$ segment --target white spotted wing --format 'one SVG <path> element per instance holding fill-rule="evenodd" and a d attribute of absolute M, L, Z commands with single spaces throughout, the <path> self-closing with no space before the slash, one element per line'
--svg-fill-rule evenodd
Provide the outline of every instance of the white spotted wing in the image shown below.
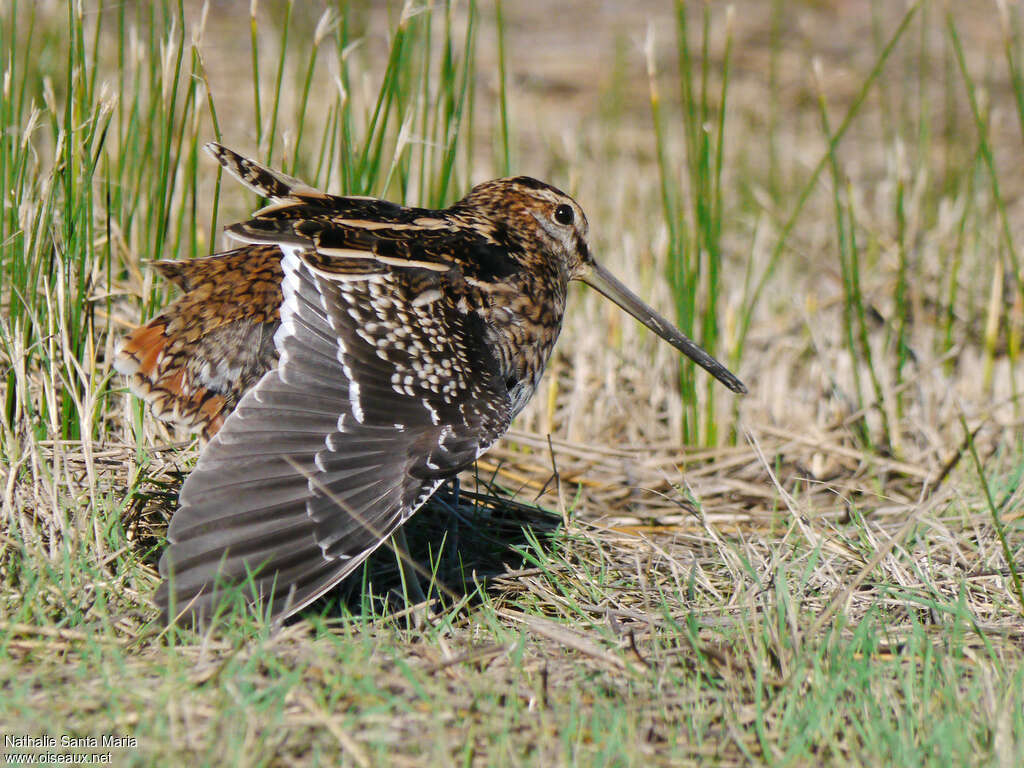
<path fill-rule="evenodd" d="M 508 393 L 484 341 L 482 323 L 473 312 L 457 308 L 446 296 L 446 276 L 437 270 L 417 266 L 365 269 L 366 258 L 353 258 L 364 267 L 350 272 L 337 268 L 337 257 L 328 271 L 314 253 L 286 247 L 281 327 L 275 338 L 280 363 L 247 393 L 205 450 L 181 490 L 180 504 L 168 531 L 169 546 L 159 566 L 165 578 L 156 600 L 169 618 L 182 614 L 200 621 L 210 618 L 223 586 L 250 584 L 275 619 L 294 613 L 346 577 L 432 494 L 441 482 L 466 467 L 507 429 L 511 417 Z"/>

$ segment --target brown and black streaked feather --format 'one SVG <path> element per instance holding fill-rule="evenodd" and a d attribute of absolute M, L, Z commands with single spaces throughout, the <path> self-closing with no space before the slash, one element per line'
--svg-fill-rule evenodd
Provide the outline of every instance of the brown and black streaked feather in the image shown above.
<path fill-rule="evenodd" d="M 131 333 L 121 345 L 114 363 L 115 369 L 127 377 L 132 392 L 149 403 L 154 413 L 161 419 L 201 433 L 205 440 L 214 435 L 242 397 L 277 362 L 273 339 L 278 326 L 281 297 L 281 250 L 273 244 L 245 247 L 201 259 L 173 262 L 163 260 L 152 265 L 160 274 L 184 290 L 184 294 L 145 325 Z"/>
<path fill-rule="evenodd" d="M 155 596 L 165 616 L 202 622 L 213 614 L 226 586 L 253 584 L 258 601 L 278 620 L 297 611 L 345 577 L 422 505 L 442 481 L 468 466 L 503 433 L 534 392 L 560 330 L 570 278 L 588 282 L 739 393 L 742 383 L 594 262 L 587 241 L 587 220 L 576 202 L 552 186 L 526 177 L 495 180 L 475 187 L 464 199 L 444 210 L 410 208 L 371 198 L 331 196 L 212 143 L 207 148 L 228 171 L 270 202 L 249 220 L 226 228 L 242 245 L 239 249 L 186 264 L 157 266 L 186 292 L 162 314 L 127 338 L 115 364 L 158 413 L 200 430 L 211 438 L 182 488 L 159 571 L 166 578 Z"/>

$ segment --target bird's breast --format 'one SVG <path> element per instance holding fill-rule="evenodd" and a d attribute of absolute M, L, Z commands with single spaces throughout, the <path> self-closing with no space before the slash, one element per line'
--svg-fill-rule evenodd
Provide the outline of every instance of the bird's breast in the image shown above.
<path fill-rule="evenodd" d="M 479 313 L 483 322 L 486 343 L 494 356 L 509 393 L 513 415 L 518 414 L 534 394 L 559 334 L 565 309 L 565 288 L 558 288 L 540 291 L 529 285 L 517 286 L 516 290 L 492 293 L 488 300 L 480 303 Z"/>

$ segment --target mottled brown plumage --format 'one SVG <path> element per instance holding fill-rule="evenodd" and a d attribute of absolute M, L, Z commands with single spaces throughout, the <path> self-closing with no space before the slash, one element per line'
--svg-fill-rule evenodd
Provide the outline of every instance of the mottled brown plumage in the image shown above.
<path fill-rule="evenodd" d="M 161 419 L 201 433 L 206 440 L 214 435 L 242 397 L 277 361 L 273 338 L 279 324 L 282 273 L 280 248 L 272 245 L 249 246 L 202 259 L 154 262 L 155 270 L 186 292 L 150 322 L 133 332 L 122 344 L 114 366 L 127 377 L 133 393 L 148 401 L 155 414 Z"/>
<path fill-rule="evenodd" d="M 445 211 L 410 208 L 379 200 L 328 195 L 211 143 L 208 151 L 243 183 L 273 202 L 226 232 L 244 244 L 239 249 L 189 263 L 158 262 L 157 269 L 186 293 L 124 342 L 115 365 L 160 416 L 198 430 L 210 439 L 182 490 L 160 570 L 166 578 L 155 598 L 168 618 L 209 619 L 226 588 L 241 585 L 277 619 L 292 614 L 348 575 L 425 501 L 443 481 L 468 466 L 500 436 L 534 393 L 561 328 L 569 280 L 580 279 L 604 293 L 735 391 L 745 391 L 741 382 L 594 262 L 587 242 L 588 222 L 576 202 L 552 186 L 524 176 L 481 184 Z"/>

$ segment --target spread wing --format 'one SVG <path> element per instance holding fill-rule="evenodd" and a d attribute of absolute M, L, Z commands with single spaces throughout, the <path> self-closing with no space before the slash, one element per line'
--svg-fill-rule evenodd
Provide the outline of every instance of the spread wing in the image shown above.
<path fill-rule="evenodd" d="M 209 619 L 225 586 L 251 583 L 274 618 L 282 618 L 304 607 L 349 574 L 451 476 L 471 463 L 509 427 L 510 400 L 476 314 L 451 302 L 441 271 L 420 265 L 396 266 L 353 256 L 351 271 L 338 268 L 339 260 L 285 245 L 282 324 L 274 339 L 280 363 L 246 394 L 207 447 L 180 491 L 180 505 L 167 532 L 170 544 L 159 565 L 165 580 L 155 597 L 165 615 Z"/>

